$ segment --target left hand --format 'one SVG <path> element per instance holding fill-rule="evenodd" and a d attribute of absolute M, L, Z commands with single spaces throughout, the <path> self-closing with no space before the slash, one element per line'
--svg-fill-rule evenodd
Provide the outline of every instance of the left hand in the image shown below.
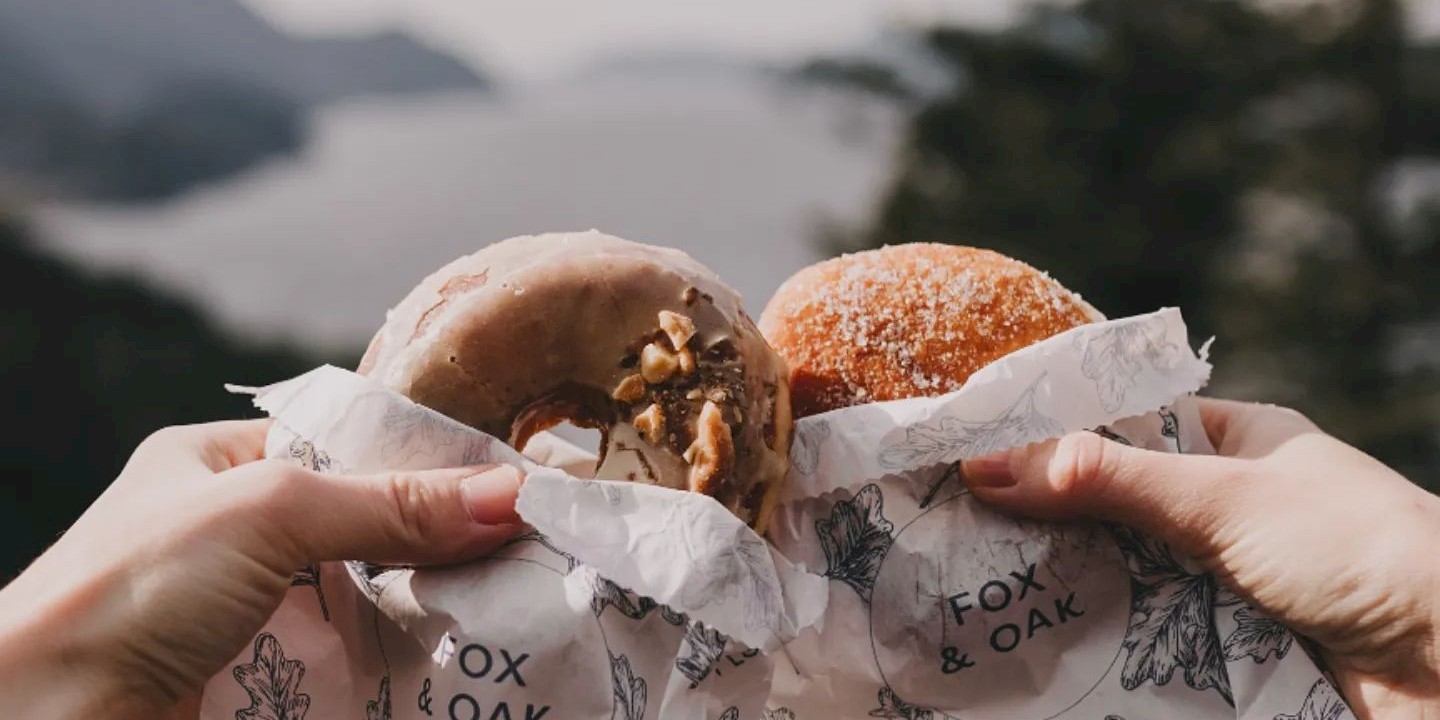
<path fill-rule="evenodd" d="M 13 717 L 165 717 L 196 698 L 203 684 L 241 651 L 280 604 L 297 569 L 319 561 L 352 559 L 401 564 L 457 562 L 495 549 L 521 523 L 513 508 L 521 481 L 520 471 L 507 466 L 437 470 L 354 477 L 323 475 L 287 462 L 261 459 L 269 421 L 245 421 L 167 428 L 142 443 L 114 483 L 50 550 L 0 593 L 0 705 Z"/>

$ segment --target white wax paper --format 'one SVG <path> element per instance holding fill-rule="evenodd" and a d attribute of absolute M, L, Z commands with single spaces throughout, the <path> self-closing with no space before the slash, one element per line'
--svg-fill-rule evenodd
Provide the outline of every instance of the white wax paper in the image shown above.
<path fill-rule="evenodd" d="M 504 462 L 528 471 L 518 510 L 532 530 L 493 556 L 460 567 L 384 570 L 353 562 L 305 569 L 267 628 L 205 690 L 202 717 L 246 720 L 453 718 L 719 719 L 898 718 L 1338 718 L 1349 713 L 1296 639 L 1157 543 L 1122 528 L 1038 525 L 1005 518 L 976 503 L 957 478 L 956 460 L 1092 427 L 1127 442 L 1166 452 L 1212 452 L 1186 395 L 1204 386 L 1210 367 L 1192 351 L 1179 313 L 1171 310 L 1075 329 L 994 363 L 951 396 L 853 407 L 798 421 L 789 484 L 769 538 L 761 539 L 709 498 L 655 487 L 580 479 L 592 458 L 552 436 L 530 445 L 531 458 L 343 370 L 327 367 L 255 392 L 257 404 L 276 418 L 266 456 L 295 459 L 323 472 L 356 473 Z"/>

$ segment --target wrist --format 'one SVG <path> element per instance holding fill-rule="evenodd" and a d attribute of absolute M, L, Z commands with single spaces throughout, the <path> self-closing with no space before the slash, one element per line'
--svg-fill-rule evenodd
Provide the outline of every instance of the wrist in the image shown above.
<path fill-rule="evenodd" d="M 60 609 L 80 604 L 54 594 L 42 599 L 22 578 L 0 592 L 0 707 L 5 707 L 8 715 L 38 719 L 79 717 L 142 718 L 163 717 L 162 704 L 146 678 L 136 678 L 109 662 L 114 656 L 83 641 L 86 611 L 77 609 L 67 612 Z"/>
<path fill-rule="evenodd" d="M 34 629 L 4 631 L 0 637 L 0 705 L 7 709 L 7 715 L 41 720 L 78 717 L 141 718 L 163 717 L 163 707 L 150 686 L 110 669 L 79 646 L 69 643 L 65 637 Z"/>

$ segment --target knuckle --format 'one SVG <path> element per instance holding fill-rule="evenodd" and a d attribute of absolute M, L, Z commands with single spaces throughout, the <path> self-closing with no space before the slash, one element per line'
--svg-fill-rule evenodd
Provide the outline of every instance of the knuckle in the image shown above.
<path fill-rule="evenodd" d="M 397 542 L 407 546 L 426 547 L 445 538 L 437 536 L 436 518 L 440 503 L 437 489 L 416 474 L 398 473 L 387 477 L 383 483 L 383 490 L 391 521 L 390 526 Z"/>
<path fill-rule="evenodd" d="M 1307 429 L 1316 428 L 1315 423 L 1306 415 L 1300 411 L 1290 407 L 1271 404 L 1263 406 L 1264 410 L 1271 415 L 1271 421 L 1284 422 L 1293 426 Z"/>
<path fill-rule="evenodd" d="M 1101 494 L 1108 479 L 1107 474 L 1118 446 L 1093 433 L 1076 433 L 1062 438 L 1058 443 L 1050 465 L 1049 473 L 1053 489 L 1062 499 L 1081 500 Z"/>
<path fill-rule="evenodd" d="M 243 486 L 244 493 L 249 502 L 271 513 L 299 504 L 299 499 L 306 495 L 306 484 L 311 478 L 303 469 L 289 462 L 273 459 L 264 459 L 256 462 L 246 467 L 244 473 L 238 473 L 236 485 Z"/>
<path fill-rule="evenodd" d="M 159 450 L 176 447 L 187 442 L 190 434 L 188 426 L 167 426 L 154 431 L 144 438 L 138 446 L 134 454 L 135 458 L 147 456 Z"/>

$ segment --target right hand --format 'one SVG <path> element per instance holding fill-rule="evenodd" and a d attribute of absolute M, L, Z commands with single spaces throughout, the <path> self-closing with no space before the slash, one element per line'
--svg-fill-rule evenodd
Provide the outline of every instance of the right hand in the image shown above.
<path fill-rule="evenodd" d="M 1440 718 L 1440 501 L 1380 462 L 1330 436 L 1293 410 L 1200 398 L 1200 417 L 1220 456 L 1166 454 L 1126 446 L 1090 433 L 1076 433 L 1054 441 L 965 462 L 964 475 L 976 496 L 1002 510 L 1054 521 L 1085 517 L 1129 525 L 1158 538 L 1191 557 L 1258 609 L 1319 643 L 1351 707 L 1362 718 Z"/>

